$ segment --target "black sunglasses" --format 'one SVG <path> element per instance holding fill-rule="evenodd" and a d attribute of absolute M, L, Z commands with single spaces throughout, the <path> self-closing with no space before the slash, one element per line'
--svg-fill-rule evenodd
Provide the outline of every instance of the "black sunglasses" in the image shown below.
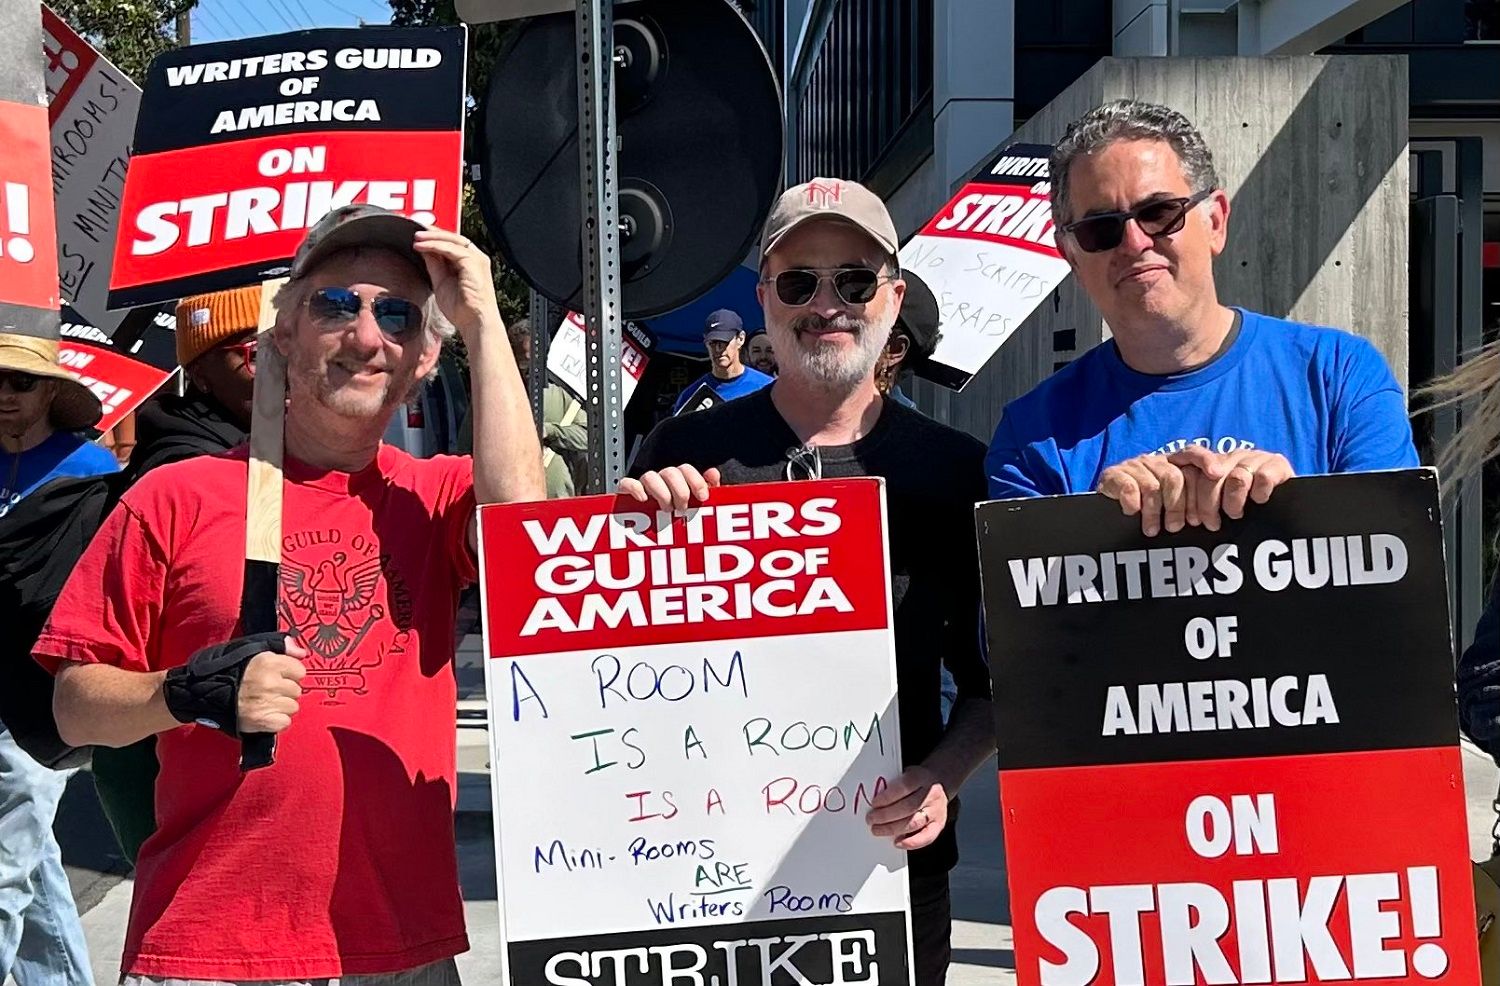
<path fill-rule="evenodd" d="M 761 283 L 774 283 L 776 294 L 781 303 L 790 307 L 803 307 L 813 301 L 823 280 L 830 280 L 838 297 L 847 305 L 862 305 L 868 303 L 875 295 L 881 281 L 893 279 L 865 266 L 833 269 L 788 269 Z"/>
<path fill-rule="evenodd" d="M 384 335 L 394 341 L 403 341 L 422 327 L 423 319 L 420 307 L 400 297 L 382 296 L 368 302 L 372 315 Z M 356 320 L 365 305 L 365 300 L 348 288 L 326 287 L 315 290 L 307 301 L 307 308 L 315 320 L 344 327 Z"/>
<path fill-rule="evenodd" d="M 0 389 L 7 387 L 16 393 L 29 393 L 34 391 L 41 381 L 40 377 L 20 371 L 6 371 L 0 373 Z"/>
<path fill-rule="evenodd" d="M 1213 189 L 1205 189 L 1191 196 L 1155 200 L 1125 211 L 1091 215 L 1063 227 L 1063 231 L 1072 236 L 1082 251 L 1093 253 L 1115 249 L 1123 241 L 1126 224 L 1133 219 L 1147 236 L 1156 238 L 1173 235 L 1183 228 L 1188 212 L 1212 193 Z"/>

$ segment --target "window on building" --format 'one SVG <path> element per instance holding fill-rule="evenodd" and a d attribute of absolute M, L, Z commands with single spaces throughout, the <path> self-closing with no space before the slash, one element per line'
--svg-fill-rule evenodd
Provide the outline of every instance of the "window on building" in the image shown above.
<path fill-rule="evenodd" d="M 1466 39 L 1474 41 L 1500 41 L 1500 0 L 1465 0 L 1464 11 L 1465 19 Z"/>
<path fill-rule="evenodd" d="M 899 183 L 932 148 L 931 92 L 932 88 L 933 14 L 931 0 L 837 0 L 799 107 L 797 174 L 788 178 L 801 181 L 820 174 L 852 177 L 878 186 Z"/>

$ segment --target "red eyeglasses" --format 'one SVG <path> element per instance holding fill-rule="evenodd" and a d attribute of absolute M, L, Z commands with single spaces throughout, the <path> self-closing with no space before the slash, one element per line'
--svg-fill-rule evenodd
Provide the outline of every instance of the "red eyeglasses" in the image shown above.
<path fill-rule="evenodd" d="M 228 351 L 240 353 L 243 364 L 252 375 L 255 371 L 258 336 L 252 336 L 246 341 L 230 344 L 221 347 Z"/>

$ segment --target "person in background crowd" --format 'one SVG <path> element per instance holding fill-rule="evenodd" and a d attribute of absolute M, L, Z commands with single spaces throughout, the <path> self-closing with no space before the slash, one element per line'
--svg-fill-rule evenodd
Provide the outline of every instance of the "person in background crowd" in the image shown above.
<path fill-rule="evenodd" d="M 1294 475 L 1411 467 L 1418 463 L 1401 388 L 1373 344 L 1347 332 L 1292 322 L 1220 304 L 1211 265 L 1227 243 L 1230 206 L 1202 136 L 1181 113 L 1163 106 L 1122 99 L 1097 108 L 1072 124 L 1051 155 L 1052 202 L 1058 246 L 1113 335 L 1004 409 L 986 461 L 993 498 L 1097 491 L 1118 501 L 1148 536 L 1190 525 L 1218 531 L 1221 515 L 1240 518 L 1248 500 L 1264 503 L 1275 487 Z"/>
<path fill-rule="evenodd" d="M 476 576 L 476 504 L 541 498 L 544 491 L 539 443 L 498 307 L 489 258 L 457 233 L 428 228 L 371 205 L 335 209 L 308 232 L 275 299 L 274 343 L 287 360 L 280 609 L 290 632 L 239 636 L 248 462 L 244 449 L 161 466 L 128 491 L 82 556 L 33 651 L 56 676 L 56 730 L 70 745 L 123 746 L 158 735 L 158 829 L 141 847 L 123 959 L 123 986 L 204 986 L 226 982 L 296 983 L 352 976 L 362 986 L 450 986 L 459 980 L 453 956 L 467 947 L 454 841 L 455 741 L 454 615 L 460 589 Z M 432 372 L 454 328 L 463 336 L 473 378 L 475 456 L 417 459 L 380 441 L 391 416 Z M 246 733 L 276 734 L 275 765 L 242 775 L 238 739 Z"/>
<path fill-rule="evenodd" d="M 1500 452 L 1500 341 L 1492 341 L 1448 376 L 1435 380 L 1419 393 L 1427 400 L 1424 413 L 1457 404 L 1474 402 L 1464 415 L 1463 426 L 1439 452 L 1436 463 L 1446 494 L 1454 494 L 1464 482 L 1480 482 L 1482 468 Z M 1487 606 L 1476 626 L 1473 640 L 1460 657 L 1456 675 L 1459 718 L 1462 729 L 1484 752 L 1500 763 L 1500 575 L 1492 579 Z"/>
<path fill-rule="evenodd" d="M 111 452 L 115 457 L 119 467 L 123 470 L 129 461 L 137 441 L 136 430 L 136 412 L 132 411 L 126 414 L 111 428 L 101 434 L 97 443 Z"/>
<path fill-rule="evenodd" d="M 902 390 L 901 382 L 931 356 L 941 338 L 939 327 L 940 314 L 936 299 L 928 285 L 909 270 L 904 270 L 901 275 L 906 284 L 906 290 L 898 316 L 875 372 L 876 387 L 886 396 L 910 408 L 917 407 Z"/>
<path fill-rule="evenodd" d="M 87 986 L 93 982 L 84 934 L 53 830 L 57 809 L 72 771 L 54 771 L 37 762 L 19 746 L 4 723 L 0 720 L 0 982 L 13 975 L 20 986 Z M 37 488 L 58 477 L 84 477 L 117 472 L 118 466 L 113 454 L 73 434 L 98 423 L 102 409 L 98 398 L 57 364 L 58 342 L 6 332 L 0 335 L 0 504 L 0 519 Z M 1 632 L 9 635 L 19 631 L 10 616 Z"/>
<path fill-rule="evenodd" d="M 755 392 L 770 384 L 773 378 L 759 370 L 745 366 L 741 359 L 741 352 L 746 340 L 742 320 L 738 314 L 728 309 L 720 309 L 709 315 L 705 323 L 703 338 L 710 361 L 710 371 L 688 385 L 681 393 L 673 408 L 672 414 L 679 413 L 704 385 L 710 387 L 722 401 L 731 401 Z"/>
<path fill-rule="evenodd" d="M 568 389 L 552 379 L 549 374 L 543 393 L 543 417 L 542 452 L 548 498 L 572 497 L 575 492 L 575 474 L 583 465 L 582 460 L 588 449 L 588 418 L 581 402 Z M 511 327 L 511 339 L 523 379 L 527 373 L 532 356 L 532 338 L 529 318 L 516 320 Z"/>
<path fill-rule="evenodd" d="M 769 333 L 762 329 L 749 335 L 745 348 L 748 366 L 773 378 L 778 371 L 774 350 Z"/>
<path fill-rule="evenodd" d="M 810 478 L 884 477 L 886 488 L 901 737 L 906 768 L 875 801 L 866 819 L 873 835 L 909 852 L 915 983 L 941 986 L 950 960 L 951 914 L 948 873 L 957 861 L 957 791 L 995 748 L 989 682 L 976 625 L 980 596 L 973 508 L 984 492 L 982 443 L 881 396 L 874 377 L 905 290 L 896 259 L 899 242 L 889 214 L 878 196 L 854 182 L 820 178 L 784 192 L 763 231 L 759 294 L 781 372 L 772 385 L 741 399 L 663 422 L 645 439 L 620 493 L 676 511 L 711 500 L 711 486 Z M 938 669 L 945 663 L 955 678 L 958 699 L 944 726 Z"/>
<path fill-rule="evenodd" d="M 246 441 L 251 420 L 261 287 L 255 285 L 181 299 L 176 310 L 176 357 L 187 382 L 184 395 L 160 394 L 145 404 L 138 413 L 138 445 L 122 479 L 127 488 L 152 469 L 193 456 L 222 453 Z M 135 864 L 141 844 L 155 829 L 154 783 L 158 770 L 155 736 L 119 749 L 100 747 L 93 754 L 93 775 L 101 805 L 127 860 Z"/>

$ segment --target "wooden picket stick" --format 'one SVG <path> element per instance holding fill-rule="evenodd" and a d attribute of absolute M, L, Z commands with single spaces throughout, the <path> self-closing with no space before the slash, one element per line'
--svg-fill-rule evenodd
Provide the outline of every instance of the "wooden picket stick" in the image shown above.
<path fill-rule="evenodd" d="M 241 608 L 242 633 L 272 632 L 278 629 L 277 606 L 281 550 L 284 424 L 286 389 L 286 364 L 272 338 L 276 314 L 272 301 L 286 279 L 263 281 L 258 329 L 247 485 L 246 556 Z M 246 772 L 275 763 L 275 734 L 242 734 L 240 768 Z"/>

